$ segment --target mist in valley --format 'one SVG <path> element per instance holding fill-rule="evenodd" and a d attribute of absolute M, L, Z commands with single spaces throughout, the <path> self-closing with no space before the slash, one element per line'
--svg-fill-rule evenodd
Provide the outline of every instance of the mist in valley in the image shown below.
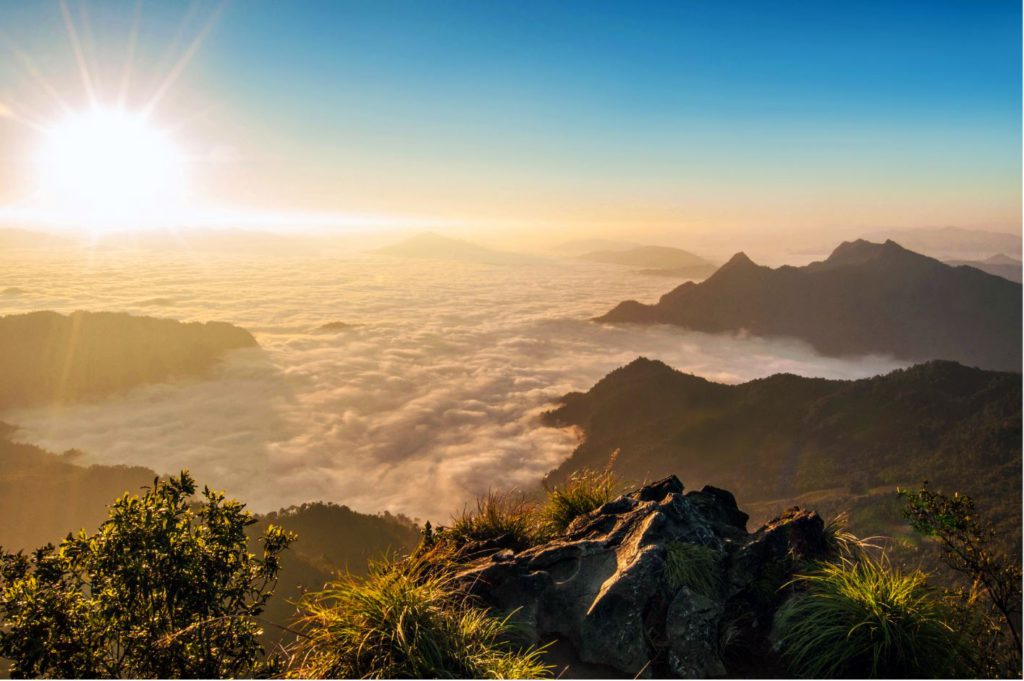
<path fill-rule="evenodd" d="M 698 333 L 665 326 L 603 325 L 590 320 L 626 297 L 654 301 L 674 283 L 623 268 L 564 258 L 512 265 L 409 258 L 357 252 L 326 256 L 184 250 L 167 252 L 98 249 L 4 256 L 4 286 L 18 291 L 0 298 L 0 312 L 103 310 L 177 319 L 226 321 L 252 332 L 260 348 L 233 350 L 206 375 L 139 387 L 127 393 L 85 403 L 8 410 L 1 418 L 19 427 L 15 438 L 54 450 L 82 449 L 81 463 L 142 465 L 164 474 L 188 468 L 204 482 L 231 493 L 261 512 L 312 500 L 335 501 L 365 512 L 387 510 L 442 522 L 487 489 L 537 489 L 544 475 L 566 459 L 578 443 L 576 432 L 542 426 L 537 416 L 568 391 L 584 390 L 610 371 L 642 355 L 716 381 L 735 383 L 780 372 L 857 379 L 907 364 L 884 356 L 842 359 L 821 357 L 800 341 Z"/>

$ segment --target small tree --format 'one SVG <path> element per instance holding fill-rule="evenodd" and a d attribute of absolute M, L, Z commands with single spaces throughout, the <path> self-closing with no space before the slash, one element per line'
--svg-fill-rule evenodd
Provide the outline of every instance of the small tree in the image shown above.
<path fill-rule="evenodd" d="M 955 493 L 948 496 L 928 490 L 927 481 L 920 490 L 899 490 L 899 494 L 904 503 L 904 514 L 916 531 L 939 542 L 944 562 L 953 570 L 965 576 L 969 582 L 968 597 L 972 604 L 979 594 L 984 594 L 1012 641 L 1011 659 L 1010 665 L 1019 673 L 1021 644 L 1019 625 L 1021 602 L 1021 567 L 994 549 L 996 534 L 991 524 L 977 516 L 973 498 Z"/>
<path fill-rule="evenodd" d="M 248 552 L 245 528 L 256 521 L 242 504 L 204 487 L 201 503 L 191 503 L 197 485 L 185 470 L 176 478 L 158 481 L 141 496 L 126 494 L 111 506 L 108 518 L 94 535 L 70 535 L 57 546 L 47 545 L 29 556 L 7 553 L 0 555 L 0 656 L 12 660 L 11 675 L 22 677 L 205 678 L 261 675 L 268 671 L 259 640 L 261 630 L 255 619 L 272 593 L 280 568 L 279 557 L 294 537 L 271 525 L 260 539 L 261 556 Z"/>

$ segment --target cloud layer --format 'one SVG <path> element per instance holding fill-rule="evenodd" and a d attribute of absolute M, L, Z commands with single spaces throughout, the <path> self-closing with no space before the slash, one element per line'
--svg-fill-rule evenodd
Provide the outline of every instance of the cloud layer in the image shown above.
<path fill-rule="evenodd" d="M 576 440 L 571 432 L 541 427 L 536 416 L 566 391 L 586 389 L 611 370 L 642 354 L 717 381 L 736 382 L 784 371 L 807 375 L 854 378 L 890 370 L 902 364 L 888 358 L 824 359 L 799 342 L 715 336 L 666 327 L 611 327 L 587 321 L 626 297 L 652 301 L 673 285 L 666 279 L 645 277 L 615 268 L 574 262 L 513 267 L 402 260 L 378 257 L 318 258 L 170 254 L 154 258 L 112 253 L 91 260 L 51 257 L 7 261 L 0 287 L 16 286 L 25 293 L 0 301 L 2 311 L 104 309 L 196 320 L 223 320 L 253 331 L 263 350 L 236 352 L 207 379 L 151 386 L 96 404 L 3 414 L 3 419 L 22 426 L 21 438 L 57 450 L 74 447 L 87 450 L 87 462 L 143 464 L 165 473 L 187 466 L 204 482 L 226 490 L 260 511 L 316 499 L 337 501 L 363 511 L 392 510 L 441 522 L 488 487 L 532 487 L 572 451 Z M 318 326 L 338 320 L 357 326 L 334 333 L 317 332 Z"/>

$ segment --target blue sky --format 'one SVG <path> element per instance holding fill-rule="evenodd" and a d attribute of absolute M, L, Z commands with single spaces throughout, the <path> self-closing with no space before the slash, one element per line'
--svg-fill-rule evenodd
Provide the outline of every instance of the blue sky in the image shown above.
<path fill-rule="evenodd" d="M 1021 7 L 1018 2 L 530 2 L 250 1 L 227 3 L 166 104 L 169 119 L 190 119 L 185 134 L 194 148 L 223 150 L 238 163 L 204 182 L 209 192 L 259 209 L 383 214 L 486 224 L 593 225 L 613 231 L 643 226 L 701 229 L 953 224 L 1015 230 L 1020 223 Z M 6 3 L 0 10 L 2 31 L 52 72 L 73 72 L 57 5 Z M 185 3 L 145 3 L 137 68 L 158 79 L 183 18 L 179 53 L 219 5 L 199 2 L 189 17 Z M 130 3 L 86 2 L 95 39 L 97 71 L 115 71 L 133 18 Z"/>

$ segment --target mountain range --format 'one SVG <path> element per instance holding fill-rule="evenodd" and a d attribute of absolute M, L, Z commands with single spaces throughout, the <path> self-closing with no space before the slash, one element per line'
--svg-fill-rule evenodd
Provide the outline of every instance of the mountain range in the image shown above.
<path fill-rule="evenodd" d="M 675 370 L 658 361 L 640 358 L 609 374 L 585 393 L 568 393 L 559 407 L 543 415 L 548 426 L 579 428 L 582 440 L 571 456 L 549 476 L 549 483 L 560 483 L 577 470 L 610 468 L 622 477 L 635 481 L 657 479 L 673 472 L 685 477 L 692 488 L 707 484 L 732 489 L 742 504 L 767 517 L 794 503 L 822 509 L 850 510 L 861 531 L 891 533 L 900 531 L 894 491 L 897 485 L 914 486 L 927 479 L 943 489 L 976 495 L 1010 536 L 1020 539 L 1021 463 L 1021 375 L 981 370 L 946 361 L 933 361 L 873 378 L 845 381 L 779 374 L 737 385 L 721 384 Z"/>
<path fill-rule="evenodd" d="M 993 275 L 1002 277 L 1014 282 L 1022 283 L 1022 261 L 1003 254 L 998 254 L 981 260 L 946 260 L 945 262 L 952 266 L 959 266 L 963 265 L 970 266 Z"/>
<path fill-rule="evenodd" d="M 800 338 L 824 355 L 837 356 L 881 354 L 914 361 L 945 359 L 990 369 L 1019 371 L 1021 367 L 1021 285 L 967 266 L 954 267 L 906 249 L 891 240 L 881 244 L 861 240 L 840 244 L 827 259 L 801 267 L 784 266 L 775 269 L 757 265 L 740 252 L 702 283 L 686 282 L 663 296 L 652 306 L 632 300 L 623 302 L 595 321 L 619 323 L 667 323 L 705 332 L 743 332 L 759 336 Z"/>
<path fill-rule="evenodd" d="M 1019 231 L 1012 233 L 947 226 L 938 228 L 923 228 L 879 230 L 860 236 L 870 241 L 894 240 L 912 250 L 942 259 L 979 260 L 995 253 L 1004 253 L 1019 254 L 1022 248 L 1022 241 Z"/>

